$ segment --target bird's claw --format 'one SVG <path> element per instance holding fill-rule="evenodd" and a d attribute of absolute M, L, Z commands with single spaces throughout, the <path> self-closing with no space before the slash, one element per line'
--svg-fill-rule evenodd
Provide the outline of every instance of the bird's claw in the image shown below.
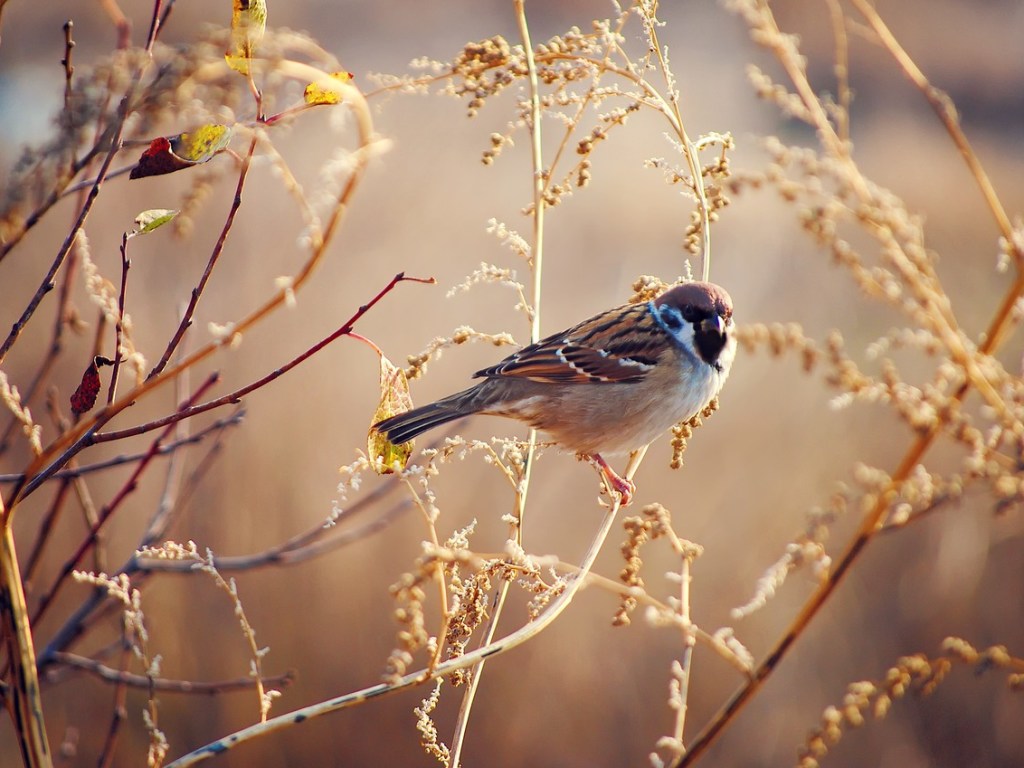
<path fill-rule="evenodd" d="M 598 454 L 594 454 L 589 457 L 598 467 L 606 487 L 609 491 L 620 496 L 620 506 L 628 506 L 631 502 L 636 490 L 635 484 L 630 480 L 621 476 Z"/>

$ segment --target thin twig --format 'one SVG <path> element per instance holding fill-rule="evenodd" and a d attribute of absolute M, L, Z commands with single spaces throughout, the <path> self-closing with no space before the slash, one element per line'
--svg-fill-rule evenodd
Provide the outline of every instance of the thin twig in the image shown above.
<path fill-rule="evenodd" d="M 257 134 L 253 133 L 248 150 L 243 158 L 233 200 L 224 224 L 200 280 L 191 293 L 189 303 L 177 328 L 160 359 L 146 378 L 152 378 L 160 374 L 164 369 L 180 343 L 185 333 L 191 325 L 193 316 L 202 294 L 224 248 L 238 210 L 242 201 L 242 193 L 257 143 Z"/>
<path fill-rule="evenodd" d="M 340 328 L 287 363 L 261 378 L 228 394 L 211 401 L 189 407 L 155 420 L 128 429 L 103 433 L 97 433 L 91 438 L 91 443 L 99 443 L 108 442 L 142 434 L 230 403 L 236 403 L 243 397 L 275 380 L 306 360 L 337 339 L 350 334 L 356 322 L 399 283 L 405 281 L 431 284 L 435 282 L 434 278 L 405 277 L 404 273 L 400 273 L 372 299 L 366 304 L 360 306 L 354 315 Z"/>
<path fill-rule="evenodd" d="M 982 196 L 994 217 L 1001 234 L 1013 250 L 1018 267 L 1024 266 L 1024 253 L 1014 239 L 1013 226 L 985 170 L 970 144 L 960 125 L 956 109 L 948 95 L 931 84 L 920 69 L 898 42 L 873 6 L 865 0 L 852 0 L 853 4 L 874 30 L 883 46 L 888 50 L 908 78 L 923 94 L 950 136 L 979 187 Z"/>
<path fill-rule="evenodd" d="M 98 763 L 99 768 L 111 768 L 115 757 L 117 742 L 123 726 L 128 717 L 126 702 L 129 687 L 126 681 L 122 680 L 116 683 L 113 699 L 113 710 L 110 723 Z M 126 674 L 132 657 L 132 648 L 127 636 L 127 629 L 122 623 L 120 642 L 121 647 L 119 658 L 120 671 L 110 670 L 116 674 Z M 67 657 L 64 662 L 67 667 L 76 667 L 75 661 Z M 73 656 L 75 660 L 79 659 L 98 664 L 100 662 Z M 66 656 L 71 657 L 71 653 Z"/>
<path fill-rule="evenodd" d="M 691 624 L 690 602 L 691 568 L 693 557 L 693 547 L 688 547 L 677 553 L 681 556 L 680 577 L 680 616 L 683 622 L 682 633 L 682 657 L 679 663 L 682 671 L 679 680 L 679 689 L 674 731 L 673 735 L 676 742 L 682 746 L 685 729 L 685 723 L 688 706 L 688 691 L 690 679 L 693 651 L 696 641 L 696 636 L 689 628 Z"/>
<path fill-rule="evenodd" d="M 180 447 L 199 443 L 212 433 L 217 432 L 226 427 L 237 425 L 244 419 L 245 411 L 240 407 L 237 412 L 231 415 L 217 420 L 188 436 L 174 440 L 160 446 L 158 455 L 166 455 L 174 453 Z M 51 479 L 69 479 L 83 476 L 108 469 L 139 461 L 146 456 L 145 452 L 125 454 L 90 464 L 85 464 L 60 471 L 51 476 Z M 24 473 L 0 474 L 0 483 L 10 483 L 24 481 Z"/>
<path fill-rule="evenodd" d="M 59 298 L 56 309 L 51 339 L 47 352 L 28 386 L 23 393 L 23 403 L 27 405 L 31 403 L 37 393 L 45 384 L 63 349 L 63 341 L 65 330 L 76 323 L 79 319 L 72 300 L 79 259 L 76 249 L 72 249 L 63 272 Z M 21 423 L 12 416 L 0 439 L 0 456 L 9 448 L 14 431 Z M 105 316 L 101 314 L 101 323 L 105 322 Z"/>
<path fill-rule="evenodd" d="M 154 0 L 154 5 L 150 23 L 150 28 L 147 36 L 146 51 L 151 52 L 164 20 L 164 18 L 161 13 L 162 0 Z"/>
<path fill-rule="evenodd" d="M 579 576 L 571 580 L 560 594 L 553 599 L 544 612 L 533 621 L 495 642 L 441 663 L 432 669 L 425 669 L 405 675 L 396 682 L 383 683 L 279 716 L 236 732 L 181 757 L 169 764 L 165 768 L 184 768 L 218 755 L 240 744 L 310 720 L 314 718 L 352 707 L 365 701 L 428 683 L 433 679 L 447 676 L 459 670 L 471 668 L 483 659 L 506 652 L 525 643 L 547 628 L 566 609 L 583 585 L 611 529 L 620 506 L 619 501 L 615 499 L 606 513 L 599 529 L 581 562 Z M 630 479 L 635 468 L 632 464 L 625 475 Z"/>
<path fill-rule="evenodd" d="M 66 561 L 52 587 L 42 598 L 31 623 L 36 624 L 57 595 L 61 587 L 80 562 L 85 553 L 95 544 L 99 532 L 117 510 L 125 499 L 136 489 L 139 478 L 158 454 L 159 445 L 170 433 L 173 426 L 169 426 L 155 439 L 146 455 L 138 464 L 123 486 L 103 508 L 100 513 L 96 524 L 92 526 L 72 556 Z M 205 380 L 183 407 L 187 409 L 187 404 L 202 396 L 206 390 L 215 385 L 219 378 L 218 374 L 214 373 Z"/>
<path fill-rule="evenodd" d="M 87 178 L 68 186 L 59 193 L 59 200 L 65 197 L 92 186 L 95 182 L 95 178 Z M 131 164 L 110 170 L 106 175 L 106 180 L 113 179 L 128 174 L 138 166 L 137 161 L 133 161 Z M 129 146 L 134 142 L 124 141 L 122 145 L 123 148 Z"/>
<path fill-rule="evenodd" d="M 784 634 L 752 672 L 750 681 L 737 691 L 694 740 L 686 754 L 677 765 L 681 768 L 691 765 L 703 755 L 724 729 L 761 687 L 778 665 L 798 638 L 829 599 L 873 538 L 880 532 L 889 508 L 888 493 L 879 493 L 877 502 L 864 516 L 856 534 L 827 576 L 807 600 Z M 1004 332 L 1012 323 L 1012 311 L 1017 302 L 1024 294 L 1024 272 L 1020 272 L 991 321 L 978 352 L 984 355 L 991 355 L 1000 344 Z M 903 457 L 891 478 L 889 487 L 895 491 L 908 478 L 942 431 L 943 423 L 941 419 L 936 425 L 916 438 Z M 951 398 L 951 404 L 961 403 L 971 387 L 971 381 L 966 381 Z"/>
<path fill-rule="evenodd" d="M 849 142 L 849 120 L 851 96 L 849 81 L 849 47 L 845 24 L 846 18 L 839 0 L 826 0 L 831 18 L 835 43 L 836 59 L 834 68 L 837 84 L 836 88 L 838 100 L 836 116 L 836 129 L 838 137 L 844 142 Z"/>
<path fill-rule="evenodd" d="M 60 176 L 50 193 L 25 219 L 14 231 L 7 233 L 5 241 L 0 246 L 0 263 L 19 244 L 24 237 L 62 197 L 67 184 L 100 155 L 109 144 L 108 136 L 101 136 L 91 148 L 78 160 L 73 163 L 67 173 Z M 93 179 L 87 186 L 93 187 L 98 179 Z"/>
<path fill-rule="evenodd" d="M 118 121 L 110 146 L 100 170 L 72 228 L 50 266 L 39 287 L 4 341 L 0 346 L 0 364 L 2 364 L 7 354 L 20 336 L 25 326 L 32 317 L 42 300 L 54 287 L 54 278 L 63 265 L 97 198 L 107 171 L 118 149 L 124 122 L 123 118 Z M 127 95 L 122 101 L 118 114 L 127 115 Z"/>
<path fill-rule="evenodd" d="M 100 680 L 136 688 L 148 689 L 151 683 L 154 689 L 163 692 L 173 693 L 210 695 L 227 692 L 246 691 L 250 690 L 257 684 L 257 680 L 248 677 L 231 680 L 204 682 L 158 678 L 125 672 L 107 666 L 96 660 L 70 653 L 59 652 L 54 654 L 54 661 L 59 664 L 83 670 L 95 675 Z M 280 675 L 260 678 L 262 685 L 283 686 L 290 685 L 295 679 L 295 673 L 290 671 Z"/>
<path fill-rule="evenodd" d="M 165 26 L 172 11 L 176 0 L 166 0 L 166 2 L 159 17 L 158 28 Z"/>
<path fill-rule="evenodd" d="M 113 363 L 111 378 L 108 390 L 107 401 L 108 405 L 113 402 L 116 396 L 116 387 L 121 366 L 123 362 L 122 345 L 128 276 L 131 263 L 127 255 L 128 232 L 124 232 L 121 239 L 120 252 L 122 269 L 118 305 L 118 314 L 115 327 L 115 341 Z"/>
<path fill-rule="evenodd" d="M 118 50 L 125 50 L 131 45 L 131 31 L 132 27 L 131 22 L 125 15 L 115 0 L 100 0 L 100 4 L 114 26 L 117 37 L 117 42 L 116 46 Z"/>
<path fill-rule="evenodd" d="M 665 81 L 668 99 L 665 108 L 672 111 L 668 115 L 673 122 L 684 149 L 684 154 L 693 182 L 693 190 L 697 201 L 701 219 L 702 249 L 702 280 L 707 282 L 710 278 L 711 248 L 710 213 L 699 156 L 699 150 L 688 136 L 681 115 L 678 92 L 662 47 L 657 36 L 656 4 L 637 3 L 639 10 L 643 15 L 647 33 L 650 39 L 651 48 L 657 57 L 662 74 Z"/>
<path fill-rule="evenodd" d="M 69 113 L 71 108 L 71 99 L 73 91 L 72 83 L 75 70 L 72 59 L 72 53 L 76 44 L 73 38 L 73 29 L 74 25 L 72 20 L 67 20 L 63 26 L 65 41 L 65 53 L 61 63 L 65 73 L 64 109 L 66 113 Z"/>

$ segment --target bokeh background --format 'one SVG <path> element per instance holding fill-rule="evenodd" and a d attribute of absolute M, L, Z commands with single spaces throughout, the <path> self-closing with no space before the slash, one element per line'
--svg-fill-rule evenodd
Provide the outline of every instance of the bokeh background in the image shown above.
<path fill-rule="evenodd" d="M 484 230 L 490 217 L 529 233 L 530 167 L 525 135 L 490 168 L 479 157 L 513 117 L 511 98 L 496 101 L 468 120 L 463 103 L 433 94 L 374 100 L 376 128 L 393 146 L 375 161 L 327 261 L 293 308 L 247 335 L 241 347 L 215 358 L 223 393 L 260 376 L 331 332 L 398 271 L 437 278 L 438 286 L 402 285 L 358 326 L 397 362 L 460 325 L 529 338 L 511 290 L 486 285 L 445 298 L 482 260 L 528 272 Z M 656 442 L 638 476 L 637 505 L 659 500 L 673 512 L 679 532 L 705 548 L 694 569 L 693 617 L 704 630 L 733 624 L 729 611 L 749 599 L 757 579 L 860 461 L 891 471 L 912 435 L 880 406 L 834 411 L 828 387 L 793 361 L 745 355 L 737 361 L 718 412 L 692 440 L 683 471 L 670 471 L 668 439 Z M 826 706 L 839 701 L 850 681 L 880 678 L 901 654 L 936 653 L 947 634 L 1024 653 L 1024 523 L 1016 510 L 997 517 L 981 496 L 875 542 L 766 686 L 709 753 L 707 765 L 786 766 Z M 609 625 L 616 597 L 592 588 L 533 643 L 488 662 L 464 752 L 466 766 L 639 766 L 673 722 L 667 703 L 670 662 L 681 653 L 678 634 L 637 621 L 626 630 Z M 336 498 L 337 470 L 360 450 L 377 397 L 377 360 L 364 345 L 343 339 L 246 401 L 246 422 L 232 431 L 171 534 L 224 555 L 258 552 L 326 519 Z M 294 668 L 298 677 L 273 708 L 276 714 L 379 681 L 395 633 L 388 587 L 412 566 L 426 527 L 408 513 L 374 536 L 297 566 L 233 574 L 271 674 Z M 964 328 L 980 333 L 1010 278 L 996 271 L 997 231 L 960 158 L 927 105 L 883 52 L 854 31 L 852 36 L 853 138 L 861 167 L 927 219 L 928 244 Z M 640 273 L 673 279 L 684 270 L 680 244 L 692 204 L 642 161 L 672 154 L 659 119 L 640 115 L 594 154 L 593 184 L 549 213 L 542 322 L 549 333 L 625 299 Z M 968 135 L 1010 213 L 1024 210 L 1024 6 L 1012 0 L 879 2 L 880 13 L 932 81 L 955 99 Z M 800 231 L 795 209 L 767 190 L 737 197 L 714 227 L 712 278 L 732 292 L 739 322 L 800 322 L 818 340 L 837 327 L 857 350 L 902 319 L 868 299 Z M 827 758 L 833 766 L 1012 766 L 1024 761 L 1024 702 L 1001 677 L 956 670 L 931 698 L 899 701 L 887 718 L 848 735 Z M 813 135 L 754 96 L 744 73 L 748 62 L 773 67 L 737 18 L 715 3 L 664 3 L 660 12 L 689 132 L 730 131 L 736 139 L 735 170 L 763 168 L 762 135 L 811 144 Z M 368 88 L 370 72 L 405 73 L 416 56 L 450 60 L 466 42 L 500 34 L 518 41 L 510 2 L 363 2 L 272 3 L 269 23 L 308 31 Z M 61 23 L 73 17 L 80 68 L 112 49 L 115 33 L 97 4 L 13 4 L 4 7 L 0 61 L 0 167 L 10 169 L 22 146 L 48 134 L 63 88 Z M 302 725 L 225 755 L 219 766 L 431 765 L 419 747 L 412 711 L 426 692 L 417 689 Z M 255 165 L 227 251 L 199 308 L 196 334 L 255 305 L 300 262 L 300 220 L 267 165 Z M 151 641 L 167 677 L 206 680 L 244 677 L 250 662 L 230 605 L 205 576 L 179 575 L 152 579 L 143 594 Z M 234 192 L 229 172 L 186 241 L 159 235 L 135 241 L 130 306 L 139 347 L 156 360 L 208 256 Z M 600 519 L 594 471 L 551 449 L 535 467 L 526 550 L 577 562 Z M 446 468 L 436 482 L 442 534 L 478 519 L 477 550 L 497 551 L 513 496 L 495 470 L 476 457 Z M 45 690 L 50 739 L 78 744 L 69 765 L 93 765 L 110 723 L 113 692 L 109 685 L 80 674 Z M 87 227 L 95 261 L 111 280 L 117 276 L 119 235 L 142 208 L 176 207 L 188 180 L 168 178 L 112 182 Z M 254 696 L 239 692 L 215 697 L 160 695 L 160 721 L 174 757 L 255 720 Z M 0 326 L 9 327 L 43 274 L 74 215 L 70 201 L 53 210 L 0 271 Z M 773 2 L 783 29 L 799 34 L 816 87 L 832 92 L 832 33 L 825 3 Z M 277 134 L 278 146 L 310 189 L 342 135 L 319 114 Z M 697 648 L 689 700 L 688 737 L 696 733 L 741 682 L 733 670 L 706 649 Z M 814 585 L 810 574 L 800 571 L 765 610 L 734 624 L 737 633 L 758 658 L 770 647 Z M 420 404 L 464 385 L 471 373 L 505 353 L 481 344 L 447 351 L 412 388 Z M 607 3 L 568 0 L 527 4 L 535 43 L 613 12 Z M 151 473 L 107 534 L 111 563 L 129 555 L 161 491 L 159 473 Z M 228 4 L 178 3 L 162 40 L 187 45 L 202 24 L 229 22 Z M 140 765 L 145 759 L 144 692 L 131 691 L 117 765 Z M 22 387 L 51 332 L 45 309 L 4 369 Z M 52 381 L 68 394 L 90 355 L 87 333 L 57 367 Z M 646 554 L 646 580 L 654 595 L 670 594 L 662 573 L 676 567 L 666 547 L 653 546 Z M 43 639 L 87 592 L 75 585 L 36 632 Z M 125 427 L 172 407 L 170 392 L 121 416 Z M 461 692 L 448 689 L 435 720 L 448 741 Z M 511 433 L 516 425 L 479 418 L 464 427 L 468 438 Z M 95 497 L 108 498 L 127 477 L 122 469 L 89 480 Z M 0 764 L 19 761 L 10 721 L 0 724 Z M 595 568 L 613 578 L 620 568 L 616 532 Z M 151 5 L 123 0 L 141 42 Z M 501 624 L 508 631 L 523 621 L 523 597 L 516 595 Z M 857 521 L 839 520 L 829 545 L 838 554 Z M 18 512 L 26 533 L 47 498 Z M 1023 349 L 1018 337 L 1001 355 L 1016 370 Z M 7 453 L 3 471 L 15 471 L 25 455 Z M 94 313 L 81 293 L 78 303 L 90 324 Z M 364 491 L 395 480 L 367 478 Z M 67 555 L 53 547 L 50 570 Z"/>

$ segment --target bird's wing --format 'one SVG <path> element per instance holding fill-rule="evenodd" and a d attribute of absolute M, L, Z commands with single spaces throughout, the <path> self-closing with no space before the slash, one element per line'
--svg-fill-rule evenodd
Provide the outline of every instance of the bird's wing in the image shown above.
<path fill-rule="evenodd" d="M 495 365 L 477 372 L 474 377 L 494 378 L 503 377 L 520 377 L 543 383 L 564 384 L 636 382 L 644 378 L 655 366 L 660 355 L 666 352 L 665 332 L 651 319 L 648 305 L 644 303 L 624 306 L 609 310 L 566 331 L 550 336 L 511 355 Z"/>

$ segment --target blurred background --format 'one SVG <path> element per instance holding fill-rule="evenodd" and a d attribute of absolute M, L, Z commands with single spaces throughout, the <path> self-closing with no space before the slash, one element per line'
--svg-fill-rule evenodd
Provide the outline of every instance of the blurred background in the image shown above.
<path fill-rule="evenodd" d="M 260 377 L 336 329 L 398 271 L 437 278 L 438 286 L 402 285 L 357 326 L 397 363 L 462 324 L 527 341 L 530 331 L 511 290 L 490 284 L 445 298 L 482 260 L 511 268 L 527 283 L 529 270 L 485 231 L 491 217 L 529 235 L 530 161 L 525 133 L 489 168 L 479 158 L 513 118 L 513 99 L 501 97 L 467 120 L 464 102 L 435 94 L 374 99 L 375 128 L 393 144 L 372 165 L 329 256 L 294 308 L 260 326 L 206 367 L 223 371 L 220 394 Z M 809 572 L 797 572 L 766 609 L 735 623 L 729 611 L 751 598 L 757 580 L 860 462 L 892 471 L 913 435 L 880 406 L 832 410 L 832 391 L 793 360 L 741 354 L 715 416 L 692 439 L 682 471 L 670 471 L 668 438 L 653 445 L 638 475 L 637 507 L 658 500 L 672 511 L 678 532 L 705 548 L 693 571 L 693 619 L 708 632 L 729 624 L 758 659 L 773 644 L 815 584 Z M 948 634 L 1024 654 L 1024 525 L 1018 510 L 996 517 L 981 494 L 876 541 L 767 684 L 707 755 L 706 765 L 787 766 L 827 705 L 840 702 L 849 682 L 879 678 L 905 653 L 935 654 Z M 628 629 L 610 626 L 617 597 L 590 588 L 535 642 L 488 662 L 464 750 L 466 766 L 640 766 L 674 721 L 667 706 L 670 663 L 681 654 L 679 634 L 635 620 Z M 342 339 L 246 401 L 246 421 L 230 433 L 170 535 L 227 556 L 259 552 L 325 520 L 337 499 L 338 467 L 356 458 L 378 399 L 377 360 L 365 345 Z M 274 706 L 274 715 L 378 682 L 396 632 L 388 587 L 413 565 L 427 530 L 419 516 L 406 513 L 378 533 L 301 565 L 233 574 L 270 675 L 292 669 L 298 677 Z M 963 328 L 980 334 L 1011 278 L 996 271 L 998 232 L 958 154 L 927 104 L 880 48 L 851 32 L 852 137 L 861 167 L 925 218 L 929 246 Z M 625 300 L 640 273 L 672 280 L 684 272 L 681 242 L 693 204 L 642 161 L 673 154 L 660 117 L 640 114 L 594 153 L 593 183 L 548 214 L 542 324 L 549 333 Z M 1012 0 L 878 2 L 882 17 L 935 85 L 951 93 L 972 143 L 1011 216 L 1024 209 L 1024 6 Z M 795 210 L 767 189 L 736 197 L 714 228 L 712 279 L 731 291 L 739 323 L 799 322 L 813 339 L 841 329 L 854 355 L 903 318 L 868 298 L 802 234 Z M 1024 702 L 997 672 L 980 677 L 958 668 L 932 697 L 898 702 L 887 718 L 846 736 L 826 759 L 836 766 L 1011 766 L 1024 756 Z M 738 20 L 717 3 L 663 3 L 660 13 L 689 133 L 731 132 L 735 171 L 754 172 L 766 165 L 761 136 L 809 146 L 814 135 L 754 96 L 744 73 L 749 62 L 778 71 Z M 511 2 L 379 3 L 272 3 L 269 25 L 309 31 L 369 91 L 372 72 L 406 74 L 416 56 L 450 61 L 466 43 L 499 34 L 519 42 Z M 4 8 L 0 63 L 0 177 L 4 179 L 24 146 L 48 136 L 63 93 L 63 21 L 75 19 L 75 63 L 84 68 L 115 47 L 115 31 L 97 3 L 11 4 Z M 195 336 L 254 307 L 302 262 L 301 219 L 266 163 L 255 163 L 229 244 L 198 309 Z M 428 692 L 420 688 L 304 724 L 230 752 L 217 765 L 432 765 L 419 748 L 412 710 Z M 230 604 L 206 576 L 159 575 L 143 591 L 151 646 L 168 678 L 219 680 L 245 676 L 249 657 Z M 129 304 L 139 348 L 156 361 L 208 257 L 234 193 L 233 169 L 213 188 L 189 240 L 159 234 L 135 241 Z M 534 469 L 525 547 L 577 563 L 600 521 L 595 472 L 570 456 L 548 449 Z M 476 456 L 444 468 L 435 483 L 442 536 L 476 519 L 475 549 L 500 551 L 514 497 L 498 473 Z M 77 744 L 69 765 L 94 765 L 110 725 L 114 688 L 82 673 L 45 689 L 50 740 Z M 93 258 L 106 278 L 117 281 L 119 237 L 143 208 L 177 208 L 190 179 L 179 176 L 110 183 L 87 226 Z M 160 722 L 175 757 L 256 720 L 256 698 L 249 692 L 208 697 L 160 694 Z M 13 324 L 67 232 L 75 210 L 70 199 L 49 213 L 0 271 L 0 328 Z M 798 34 L 816 88 L 834 93 L 832 31 L 825 3 L 773 2 L 781 28 Z M 318 186 L 320 169 L 347 134 L 316 113 L 274 133 L 274 140 L 309 192 Z M 705 648 L 697 647 L 690 691 L 686 738 L 692 738 L 742 682 L 734 670 Z M 417 404 L 448 393 L 509 351 L 468 344 L 447 352 L 411 390 Z M 108 560 L 117 565 L 131 553 L 162 490 L 159 471 L 150 473 L 107 533 Z M 534 43 L 614 12 L 608 3 L 566 0 L 526 4 Z M 162 42 L 186 46 L 204 24 L 228 24 L 226 4 L 176 4 Z M 44 308 L 3 368 L 23 388 L 50 337 L 52 309 Z M 116 765 L 145 761 L 144 691 L 131 690 Z M 91 330 L 72 339 L 51 380 L 69 395 L 91 355 Z M 667 546 L 645 550 L 647 589 L 662 599 L 674 590 L 661 574 L 678 567 Z M 88 592 L 76 584 L 34 631 L 42 643 Z M 172 408 L 169 390 L 123 414 L 113 426 L 128 427 Z M 525 433 L 514 423 L 480 418 L 464 425 L 466 438 Z M 447 688 L 436 716 L 441 739 L 450 740 L 461 691 Z M 137 45 L 143 43 L 151 3 L 122 0 Z M 94 498 L 107 500 L 128 477 L 124 468 L 90 478 Z M 19 511 L 18 531 L 32 532 L 50 500 L 45 491 Z M 618 528 L 595 570 L 614 579 L 621 567 Z M 0 765 L 20 760 L 10 721 L 0 724 Z M 523 622 L 525 598 L 515 592 L 500 626 L 509 632 Z M 856 524 L 853 517 L 838 521 L 828 546 L 838 556 Z M 116 636 L 117 616 L 77 650 L 85 654 Z M 928 377 L 930 366 L 908 355 L 903 372 L 915 384 Z M 5 454 L 2 472 L 18 471 L 26 459 L 23 445 Z M 1016 371 L 1024 348 L 1014 337 L 1000 357 Z M 68 553 L 55 544 L 41 572 L 52 574 Z M 76 304 L 91 325 L 96 313 L 80 289 Z M 89 454 L 91 460 L 129 450 L 121 445 Z M 369 477 L 361 493 L 396 480 Z M 69 522 L 65 545 L 82 532 Z"/>

